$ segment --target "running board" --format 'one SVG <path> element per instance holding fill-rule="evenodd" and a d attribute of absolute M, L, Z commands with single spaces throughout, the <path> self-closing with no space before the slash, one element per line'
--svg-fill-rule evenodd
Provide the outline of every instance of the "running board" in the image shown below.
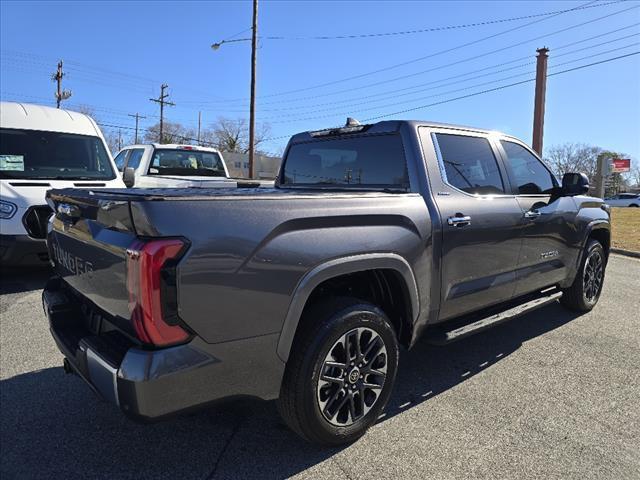
<path fill-rule="evenodd" d="M 426 333 L 426 341 L 431 344 L 436 345 L 445 345 L 488 329 L 495 326 L 513 319 L 519 316 L 533 311 L 555 301 L 561 297 L 563 293 L 554 288 L 529 301 L 495 314 L 489 316 L 457 328 L 447 330 L 441 327 L 434 327 L 432 331 Z"/>

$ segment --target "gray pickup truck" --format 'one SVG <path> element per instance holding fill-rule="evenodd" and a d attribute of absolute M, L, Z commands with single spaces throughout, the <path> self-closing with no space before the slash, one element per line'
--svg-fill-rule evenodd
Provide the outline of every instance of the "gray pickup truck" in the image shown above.
<path fill-rule="evenodd" d="M 43 302 L 53 336 L 64 357 L 65 371 L 78 374 L 97 392 L 133 418 L 149 421 L 233 395 L 275 399 L 285 422 L 303 438 L 326 446 L 355 441 L 378 419 L 390 396 L 396 376 L 400 347 L 411 348 L 419 338 L 437 344 L 455 341 L 559 299 L 565 307 L 584 312 L 594 307 L 601 293 L 610 244 L 609 210 L 600 199 L 585 196 L 589 182 L 583 174 L 566 174 L 561 183 L 527 146 L 513 137 L 478 129 L 416 121 L 385 121 L 365 126 L 349 121 L 346 127 L 297 134 L 289 141 L 275 188 L 201 189 L 51 190 L 47 200 L 55 212 L 49 223 L 48 245 L 56 274 L 44 289 Z"/>

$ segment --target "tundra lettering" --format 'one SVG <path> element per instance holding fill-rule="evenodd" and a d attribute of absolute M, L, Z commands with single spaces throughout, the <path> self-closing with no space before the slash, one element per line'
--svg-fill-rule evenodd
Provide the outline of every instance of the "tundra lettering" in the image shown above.
<path fill-rule="evenodd" d="M 421 341 L 436 345 L 456 341 L 556 301 L 578 313 L 594 309 L 602 290 L 610 243 L 609 211 L 601 200 L 587 196 L 589 184 L 583 173 L 567 173 L 560 183 L 539 157 L 517 138 L 480 129 L 415 121 L 385 121 L 364 126 L 351 119 L 345 127 L 297 134 L 289 140 L 274 188 L 111 189 L 89 192 L 77 189 L 50 190 L 46 199 L 55 212 L 48 237 L 56 272 L 42 294 L 52 333 L 67 366 L 132 419 L 157 419 L 236 395 L 277 400 L 278 410 L 289 427 L 307 441 L 333 446 L 355 441 L 379 418 L 389 399 L 397 376 L 399 352 Z M 79 212 L 70 224 L 65 212 Z"/>

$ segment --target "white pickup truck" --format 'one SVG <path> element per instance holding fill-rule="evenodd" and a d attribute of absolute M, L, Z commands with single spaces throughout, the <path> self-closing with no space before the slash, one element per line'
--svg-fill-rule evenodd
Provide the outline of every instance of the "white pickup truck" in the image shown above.
<path fill-rule="evenodd" d="M 215 187 L 228 188 L 237 186 L 239 180 L 229 178 L 228 171 L 221 153 L 217 149 L 190 145 L 166 144 L 141 144 L 124 147 L 115 157 L 115 162 L 118 170 L 122 172 L 126 185 L 144 188 L 188 188 L 192 187 L 209 188 Z M 262 186 L 272 186 L 273 182 L 256 181 Z M 125 172 L 130 167 L 133 171 Z"/>

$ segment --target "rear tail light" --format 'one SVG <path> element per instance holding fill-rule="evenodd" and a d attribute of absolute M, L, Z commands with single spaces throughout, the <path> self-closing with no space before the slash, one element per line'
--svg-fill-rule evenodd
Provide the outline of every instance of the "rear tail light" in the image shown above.
<path fill-rule="evenodd" d="M 138 337 L 142 342 L 156 346 L 165 346 L 185 342 L 191 335 L 181 326 L 177 313 L 177 298 L 175 266 L 185 247 L 184 241 L 177 239 L 163 239 L 146 242 L 140 241 L 134 242 L 127 251 L 127 286 L 129 293 L 129 309 L 133 326 Z"/>

